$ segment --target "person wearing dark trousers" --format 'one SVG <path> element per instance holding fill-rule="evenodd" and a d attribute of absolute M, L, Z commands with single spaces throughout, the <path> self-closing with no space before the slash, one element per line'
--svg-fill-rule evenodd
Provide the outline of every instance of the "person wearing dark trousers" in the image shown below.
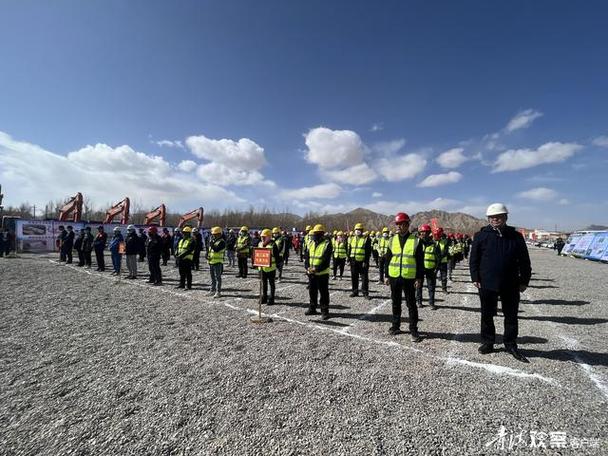
<path fill-rule="evenodd" d="M 564 240 L 560 237 L 561 238 L 558 238 L 554 244 L 554 248 L 557 252 L 557 255 L 560 256 L 565 244 Z"/>
<path fill-rule="evenodd" d="M 183 238 L 179 241 L 176 252 L 176 258 L 178 261 L 180 280 L 179 284 L 176 288 L 182 288 L 192 289 L 192 266 L 194 251 L 194 240 L 191 238 L 192 228 L 187 226 L 182 229 Z"/>
<path fill-rule="evenodd" d="M 163 239 L 158 234 L 157 228 L 155 226 L 151 226 L 148 230 L 148 235 L 146 248 L 146 252 L 148 260 L 148 265 L 150 274 L 148 282 L 156 286 L 162 285 L 162 275 L 160 263 L 163 250 Z"/>
<path fill-rule="evenodd" d="M 380 235 L 377 245 L 378 258 L 379 276 L 379 283 L 384 283 L 385 275 L 384 271 L 386 267 L 386 255 L 390 239 L 390 231 L 387 226 L 382 229 L 381 237 Z"/>
<path fill-rule="evenodd" d="M 236 244 L 236 251 L 238 267 L 238 272 L 237 277 L 242 278 L 247 278 L 248 272 L 248 261 L 251 255 L 251 239 L 249 235 L 249 230 L 247 226 L 242 226 L 239 232 Z"/>
<path fill-rule="evenodd" d="M 138 261 L 140 262 L 144 262 L 146 257 L 146 252 L 147 236 L 144 229 L 143 228 L 139 228 L 139 257 Z"/>
<path fill-rule="evenodd" d="M 85 268 L 90 269 L 92 265 L 92 254 L 94 243 L 94 238 L 91 232 L 91 229 L 88 225 L 84 230 L 84 237 L 83 241 L 82 248 L 84 258 Z"/>
<path fill-rule="evenodd" d="M 169 258 L 170 258 L 172 249 L 173 240 L 169 230 L 165 227 L 162 231 L 162 237 L 161 235 L 162 243 L 162 252 L 161 256 L 162 260 L 162 265 L 167 266 Z"/>
<path fill-rule="evenodd" d="M 126 261 L 128 272 L 127 279 L 137 279 L 137 268 L 139 249 L 139 243 L 140 241 L 134 226 L 130 224 L 127 229 L 127 235 L 125 241 L 125 247 Z"/>
<path fill-rule="evenodd" d="M 410 337 L 413 342 L 417 343 L 422 340 L 418 331 L 418 311 L 415 299 L 415 290 L 422 286 L 422 280 L 424 272 L 424 252 L 419 238 L 409 232 L 410 218 L 407 214 L 400 212 L 395 215 L 395 222 L 399 232 L 391 238 L 386 255 L 385 284 L 390 285 L 392 305 L 392 324 L 389 330 L 389 334 L 396 335 L 401 333 L 400 329 L 403 297 L 404 296 L 408 310 Z"/>
<path fill-rule="evenodd" d="M 309 225 L 307 225 L 303 234 L 303 236 L 301 233 L 300 246 L 300 262 L 303 262 L 305 252 L 309 241 L 311 236 L 310 231 L 313 228 Z"/>
<path fill-rule="evenodd" d="M 280 260 L 278 248 L 272 239 L 272 233 L 270 229 L 263 229 L 261 235 L 261 240 L 257 247 L 261 248 L 272 249 L 271 258 L 271 267 L 259 267 L 262 278 L 262 291 L 261 302 L 262 304 L 273 305 L 275 304 L 275 292 L 276 286 L 275 282 L 276 276 L 276 266 Z"/>
<path fill-rule="evenodd" d="M 110 250 L 113 269 L 112 275 L 120 275 L 122 259 L 121 247 L 121 243 L 123 243 L 124 239 L 119 227 L 115 227 L 113 231 L 113 236 L 109 244 L 109 250 Z"/>
<path fill-rule="evenodd" d="M 494 352 L 495 336 L 494 316 L 497 312 L 497 303 L 500 296 L 504 318 L 504 333 L 503 340 L 506 351 L 521 362 L 529 362 L 517 347 L 518 327 L 518 316 L 520 293 L 526 290 L 532 274 L 528 250 L 523 235 L 507 224 L 508 210 L 503 203 L 493 203 L 487 208 L 488 225 L 475 234 L 470 254 L 469 265 L 471 280 L 479 292 L 481 307 L 481 345 L 478 350 L 482 355 Z"/>
<path fill-rule="evenodd" d="M 288 263 L 290 255 L 290 251 L 292 247 L 292 235 L 288 234 L 284 229 L 282 233 L 283 234 L 284 242 L 284 252 L 283 263 L 285 266 L 289 264 Z"/>
<path fill-rule="evenodd" d="M 68 226 L 66 233 L 65 238 L 62 245 L 63 255 L 67 264 L 72 264 L 73 260 L 73 253 L 75 234 L 72 226 Z"/>
<path fill-rule="evenodd" d="M 434 234 L 436 241 L 440 254 L 440 258 L 438 267 L 438 271 L 440 276 L 442 291 L 447 294 L 448 292 L 447 287 L 448 273 L 449 251 L 449 246 L 447 238 L 444 233 L 442 228 L 438 228 Z"/>
<path fill-rule="evenodd" d="M 317 223 L 312 230 L 313 235 L 306 252 L 304 260 L 307 273 L 310 279 L 309 296 L 309 307 L 304 315 L 313 315 L 317 314 L 317 305 L 320 304 L 321 314 L 322 321 L 330 318 L 329 309 L 330 298 L 329 295 L 329 280 L 331 261 L 333 255 L 333 251 L 331 241 L 325 238 L 325 229 L 323 225 Z"/>
<path fill-rule="evenodd" d="M 96 270 L 101 272 L 105 271 L 105 266 L 104 251 L 106 247 L 107 239 L 107 235 L 104 230 L 103 226 L 100 226 L 97 228 L 98 232 L 94 240 L 93 245 L 95 252 L 97 266 Z"/>
<path fill-rule="evenodd" d="M 178 268 L 177 248 L 178 250 L 179 241 L 183 238 L 181 230 L 178 226 L 176 229 L 175 227 L 174 233 L 172 239 L 172 255 L 173 255 L 175 259 L 174 268 Z"/>
<path fill-rule="evenodd" d="M 342 280 L 346 261 L 347 253 L 347 244 L 344 235 L 343 231 L 338 231 L 336 234 L 336 238 L 332 239 L 333 261 L 333 280 L 336 280 L 338 271 L 339 269 L 339 279 Z"/>
<path fill-rule="evenodd" d="M 211 234 L 212 236 L 209 241 L 209 247 L 207 253 L 207 258 L 210 270 L 211 286 L 210 293 L 213 297 L 215 299 L 221 298 L 222 278 L 226 248 L 226 244 L 221 227 L 216 226 L 211 228 Z"/>
<path fill-rule="evenodd" d="M 1 232 L 0 230 L 0 257 L 3 257 L 4 255 L 5 250 L 5 246 L 8 241 L 7 240 L 6 232 L 2 230 Z"/>
<path fill-rule="evenodd" d="M 349 259 L 351 270 L 351 279 L 352 291 L 349 297 L 355 297 L 359 295 L 359 277 L 361 277 L 361 287 L 363 295 L 366 299 L 370 299 L 369 294 L 369 269 L 370 259 L 372 252 L 371 242 L 369 238 L 363 235 L 363 226 L 360 222 L 355 225 L 355 235 L 349 239 L 347 253 Z"/>
<path fill-rule="evenodd" d="M 279 250 L 279 254 L 280 260 L 277 265 L 278 275 L 277 281 L 281 283 L 284 262 L 285 244 L 285 239 L 282 235 L 279 227 L 275 227 L 272 229 L 273 241 Z"/>
<path fill-rule="evenodd" d="M 192 237 L 194 245 L 193 261 L 192 266 L 196 271 L 200 270 L 200 255 L 203 248 L 203 235 L 199 232 L 198 228 L 192 228 Z"/>
<path fill-rule="evenodd" d="M 84 231 L 82 228 L 79 232 L 79 233 L 74 242 L 74 248 L 77 252 L 78 258 L 78 262 L 77 266 L 82 268 L 85 264 L 84 254 L 83 251 Z"/>
<path fill-rule="evenodd" d="M 59 233 L 56 240 L 56 245 L 58 249 L 60 254 L 59 257 L 59 261 L 61 262 L 65 262 L 66 260 L 66 256 L 64 248 L 64 243 L 67 236 L 67 232 L 64 226 L 60 226 L 58 227 Z"/>
<path fill-rule="evenodd" d="M 423 308 L 423 302 L 422 298 L 423 290 L 423 283 L 426 281 L 429 297 L 429 305 L 431 310 L 436 310 L 435 301 L 435 293 L 437 269 L 441 257 L 440 250 L 437 244 L 433 239 L 431 233 L 432 231 L 430 225 L 424 224 L 419 227 L 418 231 L 420 235 L 420 240 L 424 253 L 424 269 L 423 282 L 420 287 L 416 288 L 416 299 L 418 307 Z"/>

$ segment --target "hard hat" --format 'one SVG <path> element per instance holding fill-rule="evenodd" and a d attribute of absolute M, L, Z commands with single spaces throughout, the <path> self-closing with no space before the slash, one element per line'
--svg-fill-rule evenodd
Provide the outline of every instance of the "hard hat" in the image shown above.
<path fill-rule="evenodd" d="M 369 232 L 367 231 L 365 231 L 361 234 L 363 234 L 363 236 L 368 236 Z"/>
<path fill-rule="evenodd" d="M 182 230 L 183 233 L 190 233 L 192 232 L 192 228 L 189 226 L 185 226 Z"/>
<path fill-rule="evenodd" d="M 375 236 L 375 231 L 372 230 L 369 232 L 370 236 Z"/>
<path fill-rule="evenodd" d="M 157 230 L 156 226 L 152 226 L 148 228 L 148 232 L 151 233 L 157 233 Z"/>
<path fill-rule="evenodd" d="M 430 225 L 426 224 L 422 224 L 418 229 L 418 231 L 423 232 L 430 232 L 431 230 L 431 229 Z"/>
<path fill-rule="evenodd" d="M 389 231 L 388 227 L 384 227 L 382 230 L 382 233 L 388 233 Z"/>
<path fill-rule="evenodd" d="M 174 232 L 179 232 L 182 230 L 178 227 L 177 226 L 174 230 Z"/>
<path fill-rule="evenodd" d="M 395 221 L 394 219 L 395 224 L 399 224 L 403 223 L 411 221 L 410 220 L 410 218 L 408 214 L 401 212 L 400 212 L 395 215 Z"/>
<path fill-rule="evenodd" d="M 362 223 L 356 223 L 355 227 L 353 228 L 356 230 L 363 230 L 364 228 Z"/>
<path fill-rule="evenodd" d="M 246 226 L 242 226 L 240 230 L 241 231 L 248 232 L 249 230 L 250 229 Z"/>
<path fill-rule="evenodd" d="M 272 230 L 272 234 L 280 234 L 280 229 L 278 227 L 274 227 Z"/>
<path fill-rule="evenodd" d="M 117 227 L 114 227 L 113 231 L 120 231 L 120 229 L 117 225 Z"/>
<path fill-rule="evenodd" d="M 486 216 L 491 216 L 496 215 L 507 214 L 509 213 L 507 207 L 502 203 L 494 203 L 489 205 L 486 211 Z"/>
<path fill-rule="evenodd" d="M 442 227 L 438 227 L 436 230 L 437 233 L 442 234 L 443 234 L 444 231 Z"/>
<path fill-rule="evenodd" d="M 222 230 L 221 227 L 217 226 L 213 227 L 212 226 L 211 233 L 213 235 L 215 235 L 222 234 Z"/>
<path fill-rule="evenodd" d="M 130 224 L 129 226 L 128 224 L 127 230 L 130 231 L 135 230 L 135 229 L 134 225 Z"/>
<path fill-rule="evenodd" d="M 333 235 L 337 235 L 338 231 L 336 230 L 334 230 L 333 233 Z"/>
<path fill-rule="evenodd" d="M 192 232 L 196 233 L 200 232 L 199 231 L 197 227 L 193 227 L 195 228 L 192 228 Z"/>
<path fill-rule="evenodd" d="M 343 234 L 343 231 L 338 231 L 337 234 L 337 236 L 343 236 L 344 232 Z"/>
<path fill-rule="evenodd" d="M 325 232 L 325 228 L 322 224 L 319 224 L 315 225 L 312 231 L 316 233 L 319 232 Z"/>
<path fill-rule="evenodd" d="M 311 225 L 307 225 L 305 229 L 305 231 L 310 231 L 312 229 Z"/>
<path fill-rule="evenodd" d="M 267 229 L 263 229 L 261 233 L 261 236 L 266 237 L 270 237 L 272 235 L 272 231 L 270 229 L 266 228 Z"/>

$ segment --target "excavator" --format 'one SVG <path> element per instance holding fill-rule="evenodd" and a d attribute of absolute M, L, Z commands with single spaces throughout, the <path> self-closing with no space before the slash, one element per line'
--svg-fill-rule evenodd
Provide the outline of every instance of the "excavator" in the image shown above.
<path fill-rule="evenodd" d="M 107 210 L 106 215 L 104 220 L 104 224 L 112 223 L 113 220 L 117 215 L 121 214 L 121 219 L 120 223 L 124 225 L 124 224 L 128 224 L 129 216 L 130 201 L 128 197 L 125 197 L 125 199 L 118 203 L 114 205 L 109 209 Z"/>
<path fill-rule="evenodd" d="M 70 221 L 77 222 L 81 221 L 83 202 L 83 196 L 79 191 L 75 196 L 69 199 L 63 207 L 59 211 L 58 221 Z"/>
<path fill-rule="evenodd" d="M 161 205 L 145 215 L 144 225 L 150 225 L 154 219 L 159 218 L 159 226 L 164 228 L 166 219 L 166 206 L 161 203 Z"/>
<path fill-rule="evenodd" d="M 197 228 L 201 228 L 203 223 L 204 211 L 203 207 L 199 207 L 199 208 L 189 212 L 181 216 L 179 220 L 178 226 L 180 229 L 189 221 L 193 219 L 197 219 Z"/>

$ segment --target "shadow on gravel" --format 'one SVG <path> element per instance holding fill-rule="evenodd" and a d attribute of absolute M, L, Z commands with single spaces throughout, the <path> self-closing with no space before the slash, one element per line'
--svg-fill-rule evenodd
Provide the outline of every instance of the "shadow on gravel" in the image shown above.
<path fill-rule="evenodd" d="M 451 333 L 438 333 L 434 332 L 420 331 L 427 339 L 435 339 L 454 340 L 459 342 L 472 343 L 481 343 L 481 338 L 479 333 L 459 333 L 455 334 Z M 530 336 L 521 336 L 517 339 L 519 344 L 543 344 L 548 342 L 548 339 L 540 337 Z M 496 337 L 496 344 L 498 345 L 502 344 L 502 337 L 498 334 Z"/>
<path fill-rule="evenodd" d="M 542 321 L 549 321 L 557 323 L 567 324 L 572 325 L 592 325 L 599 324 L 608 323 L 608 318 L 587 318 L 583 317 L 561 316 L 519 316 L 520 319 Z"/>
<path fill-rule="evenodd" d="M 535 278 L 531 278 L 531 281 L 538 281 L 549 282 L 553 282 L 556 280 L 554 279 L 549 279 Z"/>
<path fill-rule="evenodd" d="M 474 295 L 478 295 L 478 292 L 476 292 L 470 291 L 472 292 L 464 291 L 450 291 L 450 294 L 459 294 Z"/>
<path fill-rule="evenodd" d="M 589 301 L 575 300 L 570 301 L 566 300 L 552 299 L 543 299 L 539 300 L 522 300 L 522 304 L 536 304 L 559 305 L 563 305 L 580 306 L 585 305 L 591 303 Z"/>
<path fill-rule="evenodd" d="M 318 324 L 330 326 L 335 327 L 347 327 L 351 325 L 329 320 L 310 320 L 310 321 Z M 340 315 L 337 314 L 330 314 L 330 318 L 336 317 Z"/>
<path fill-rule="evenodd" d="M 604 366 L 608 367 L 608 354 L 604 353 L 592 352 L 585 350 L 568 350 L 564 349 L 544 351 L 532 349 L 524 349 L 523 351 L 526 356 L 532 358 L 532 357 L 543 358 L 560 361 L 567 361 L 582 362 L 589 365 L 598 366 Z"/>
<path fill-rule="evenodd" d="M 558 286 L 550 285 L 529 285 L 528 289 L 529 288 L 540 289 L 544 289 L 559 288 Z"/>

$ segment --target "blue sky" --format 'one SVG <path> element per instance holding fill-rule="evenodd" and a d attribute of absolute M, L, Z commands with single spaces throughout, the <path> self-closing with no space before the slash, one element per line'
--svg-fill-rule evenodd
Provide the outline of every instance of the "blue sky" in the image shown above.
<path fill-rule="evenodd" d="M 608 221 L 605 177 L 608 164 L 608 5 L 604 2 L 526 1 L 495 2 L 233 1 L 84 1 L 3 1 L 0 7 L 0 178 L 7 205 L 28 201 L 39 205 L 81 192 L 101 208 L 126 196 L 147 208 L 164 201 L 172 211 L 187 211 L 202 204 L 207 209 L 262 207 L 294 211 L 345 211 L 360 206 L 388 214 L 436 208 L 482 215 L 487 204 L 502 200 L 510 206 L 514 225 L 569 229 Z"/>

